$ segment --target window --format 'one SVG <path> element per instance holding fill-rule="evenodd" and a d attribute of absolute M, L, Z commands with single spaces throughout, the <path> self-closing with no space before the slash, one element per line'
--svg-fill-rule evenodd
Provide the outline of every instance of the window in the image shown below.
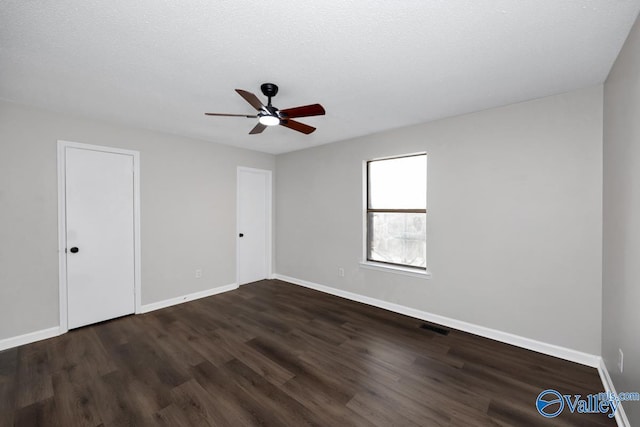
<path fill-rule="evenodd" d="M 426 270 L 426 205 L 427 165 L 426 154 L 420 154 L 400 157 L 368 161 L 366 165 L 367 197 L 366 221 L 367 227 L 366 257 L 367 261 Z"/>

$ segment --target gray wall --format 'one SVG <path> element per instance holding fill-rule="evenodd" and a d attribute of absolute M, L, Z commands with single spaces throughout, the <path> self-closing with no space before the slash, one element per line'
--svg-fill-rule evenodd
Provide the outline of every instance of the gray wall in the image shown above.
<path fill-rule="evenodd" d="M 277 218 L 276 223 L 277 273 L 581 351 L 599 355 L 601 344 L 602 130 L 602 86 L 401 129 L 277 156 Z M 429 280 L 360 268 L 362 254 L 362 162 L 368 159 L 420 151 L 428 152 L 428 268 L 434 276 Z M 345 278 L 337 275 L 339 268 L 345 268 Z"/>
<path fill-rule="evenodd" d="M 639 305 L 640 301 L 640 20 L 636 22 L 604 86 L 604 182 L 603 277 L 603 317 L 602 354 L 606 365 L 618 392 L 640 390 L 640 313 Z M 640 425 L 640 402 L 631 402 L 623 406 L 632 425 Z M 624 374 L 620 374 L 617 366 L 619 348 L 624 351 Z"/>
<path fill-rule="evenodd" d="M 148 131 L 128 128 L 56 114 L 0 101 L 0 339 L 58 326 L 57 179 L 57 140 L 63 140 L 137 150 L 141 152 L 142 303 L 146 304 L 229 284 L 235 283 L 236 166 L 245 166 L 274 170 L 275 156 L 227 146 Z M 203 268 L 203 278 L 195 279 L 195 268 Z"/>

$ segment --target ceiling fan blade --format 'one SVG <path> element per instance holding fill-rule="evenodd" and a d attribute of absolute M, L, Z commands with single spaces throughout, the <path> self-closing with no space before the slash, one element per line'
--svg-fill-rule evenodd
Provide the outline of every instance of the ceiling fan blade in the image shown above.
<path fill-rule="evenodd" d="M 205 115 L 214 116 L 236 117 L 256 118 L 258 117 L 255 115 L 234 114 L 218 113 L 204 113 Z"/>
<path fill-rule="evenodd" d="M 290 118 L 305 117 L 322 115 L 326 114 L 324 108 L 319 104 L 312 104 L 310 105 L 302 106 L 280 110 L 280 112 L 286 114 L 286 116 Z"/>
<path fill-rule="evenodd" d="M 248 133 L 251 134 L 257 134 L 261 133 L 265 130 L 267 126 L 262 124 L 263 123 L 257 123 L 255 127 Z"/>
<path fill-rule="evenodd" d="M 250 104 L 257 110 L 261 110 L 264 109 L 264 106 L 258 98 L 252 93 L 239 89 L 235 89 L 237 93 L 241 96 Z"/>
<path fill-rule="evenodd" d="M 298 131 L 305 134 L 309 134 L 315 131 L 317 129 L 313 127 L 303 123 L 292 120 L 281 120 L 280 125 L 284 126 L 291 129 Z"/>

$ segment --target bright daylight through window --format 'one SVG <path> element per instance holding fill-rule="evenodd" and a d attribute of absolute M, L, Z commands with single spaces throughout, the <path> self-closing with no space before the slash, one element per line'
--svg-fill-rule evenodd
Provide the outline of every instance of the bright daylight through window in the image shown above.
<path fill-rule="evenodd" d="M 421 154 L 394 158 L 367 161 L 367 261 L 383 263 L 426 270 L 426 207 L 427 163 L 426 154 Z"/>

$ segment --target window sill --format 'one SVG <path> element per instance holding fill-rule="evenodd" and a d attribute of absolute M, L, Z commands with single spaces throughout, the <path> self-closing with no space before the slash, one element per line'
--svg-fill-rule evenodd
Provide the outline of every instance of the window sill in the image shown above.
<path fill-rule="evenodd" d="M 412 277 L 416 277 L 420 278 L 427 279 L 431 278 L 431 273 L 427 271 L 410 268 L 379 263 L 368 261 L 360 261 L 360 267 L 363 268 L 368 269 L 388 272 Z"/>

